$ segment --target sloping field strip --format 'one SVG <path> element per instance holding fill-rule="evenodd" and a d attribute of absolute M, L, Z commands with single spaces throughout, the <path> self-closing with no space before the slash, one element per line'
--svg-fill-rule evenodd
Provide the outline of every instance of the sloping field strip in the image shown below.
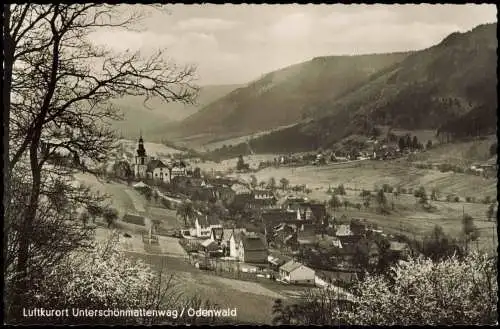
<path fill-rule="evenodd" d="M 125 192 L 130 198 L 133 204 L 136 211 L 139 212 L 145 212 L 146 210 L 142 202 L 136 192 L 126 187 Z"/>

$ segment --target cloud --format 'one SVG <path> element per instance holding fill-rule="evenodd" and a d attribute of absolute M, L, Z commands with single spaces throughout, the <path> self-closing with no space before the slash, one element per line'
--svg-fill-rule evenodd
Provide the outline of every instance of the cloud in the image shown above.
<path fill-rule="evenodd" d="M 351 11 L 341 10 L 343 11 L 334 10 L 325 17 L 319 20 L 319 25 L 325 28 L 335 29 L 346 28 L 356 28 L 368 25 L 383 24 L 387 24 L 395 21 L 398 17 L 396 13 L 389 8 L 379 7 L 375 7 L 371 9 L 361 8 L 365 6 L 353 6 Z"/>
<path fill-rule="evenodd" d="M 115 51 L 122 52 L 126 50 L 132 50 L 130 51 L 141 50 L 151 51 L 153 52 L 159 48 L 163 48 L 168 47 L 176 43 L 178 39 L 178 37 L 168 34 L 161 34 L 148 31 L 139 32 L 127 30 L 117 30 L 113 31 L 109 30 L 105 30 L 96 32 L 91 35 L 91 39 L 97 44 L 103 45 Z"/>
<path fill-rule="evenodd" d="M 293 40 L 300 39 L 306 37 L 310 34 L 313 23 L 312 18 L 308 15 L 304 13 L 294 13 L 286 16 L 279 20 L 275 23 L 270 26 L 269 31 L 270 36 L 276 39 L 281 40 Z"/>
<path fill-rule="evenodd" d="M 185 31 L 190 30 L 199 30 L 208 31 L 223 30 L 227 30 L 232 28 L 236 26 L 238 22 L 227 20 L 215 18 L 204 18 L 198 17 L 196 18 L 191 18 L 179 21 L 174 28 L 176 29 Z"/>

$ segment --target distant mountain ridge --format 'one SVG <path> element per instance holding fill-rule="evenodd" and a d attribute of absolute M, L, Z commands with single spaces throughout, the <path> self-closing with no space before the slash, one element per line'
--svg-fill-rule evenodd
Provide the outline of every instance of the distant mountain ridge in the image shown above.
<path fill-rule="evenodd" d="M 424 50 L 412 52 L 400 60 L 386 66 L 338 97 L 323 98 L 317 107 L 312 120 L 251 140 L 252 150 L 258 152 L 275 152 L 326 148 L 352 134 L 366 134 L 376 125 L 383 125 L 410 130 L 421 129 L 435 129 L 437 133 L 459 138 L 494 134 L 496 130 L 497 92 L 497 50 L 496 23 L 481 25 L 465 33 L 453 33 L 438 44 Z"/>
<path fill-rule="evenodd" d="M 202 85 L 195 105 L 186 105 L 178 103 L 164 103 L 160 98 L 154 98 L 148 101 L 147 108 L 144 104 L 144 98 L 135 96 L 129 96 L 119 99 L 114 100 L 114 104 L 120 109 L 124 116 L 124 120 L 111 123 L 113 128 L 123 137 L 133 139 L 137 138 L 140 130 L 147 131 L 150 140 L 154 140 L 159 141 L 168 134 L 171 125 L 195 113 L 213 101 L 224 96 L 241 85 L 208 85 L 203 87 Z"/>
<path fill-rule="evenodd" d="M 269 73 L 244 87 L 236 89 L 224 97 L 211 103 L 201 110 L 182 121 L 171 133 L 179 138 L 197 135 L 215 139 L 224 136 L 246 135 L 275 128 L 279 126 L 286 126 L 311 117 L 318 112 L 324 110 L 325 102 L 332 101 L 360 85 L 370 76 L 403 60 L 410 53 L 394 53 L 392 54 L 382 54 L 351 56 L 332 56 L 315 58 L 307 62 L 290 66 L 280 70 Z"/>

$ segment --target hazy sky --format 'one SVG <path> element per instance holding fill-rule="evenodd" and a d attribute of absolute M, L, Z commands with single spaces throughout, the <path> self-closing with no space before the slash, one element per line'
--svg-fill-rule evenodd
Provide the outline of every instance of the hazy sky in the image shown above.
<path fill-rule="evenodd" d="M 169 57 L 180 64 L 197 64 L 198 84 L 219 84 L 248 83 L 265 73 L 297 63 L 309 60 L 317 56 L 390 52 L 422 49 L 436 44 L 449 34 L 456 31 L 466 31 L 480 24 L 496 21 L 496 5 L 284 5 L 186 5 L 176 4 L 166 6 L 171 14 L 154 11 L 143 21 L 144 29 L 140 32 L 125 31 L 121 32 L 99 31 L 93 36 L 96 42 L 105 44 L 119 51 L 140 49 L 146 54 L 151 53 L 161 47 L 167 48 Z"/>

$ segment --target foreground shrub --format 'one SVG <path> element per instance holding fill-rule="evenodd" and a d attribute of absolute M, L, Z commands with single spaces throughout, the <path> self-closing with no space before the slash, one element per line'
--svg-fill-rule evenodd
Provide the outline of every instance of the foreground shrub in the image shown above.
<path fill-rule="evenodd" d="M 273 308 L 274 324 L 348 325 L 479 325 L 495 324 L 497 320 L 497 288 L 497 268 L 496 259 L 483 254 L 473 253 L 460 260 L 454 256 L 439 262 L 421 258 L 400 263 L 393 268 L 391 273 L 383 275 L 366 275 L 364 280 L 356 284 L 353 290 L 354 296 L 348 296 L 338 289 L 317 289 L 304 292 L 296 304 L 285 305 L 278 299 Z"/>

